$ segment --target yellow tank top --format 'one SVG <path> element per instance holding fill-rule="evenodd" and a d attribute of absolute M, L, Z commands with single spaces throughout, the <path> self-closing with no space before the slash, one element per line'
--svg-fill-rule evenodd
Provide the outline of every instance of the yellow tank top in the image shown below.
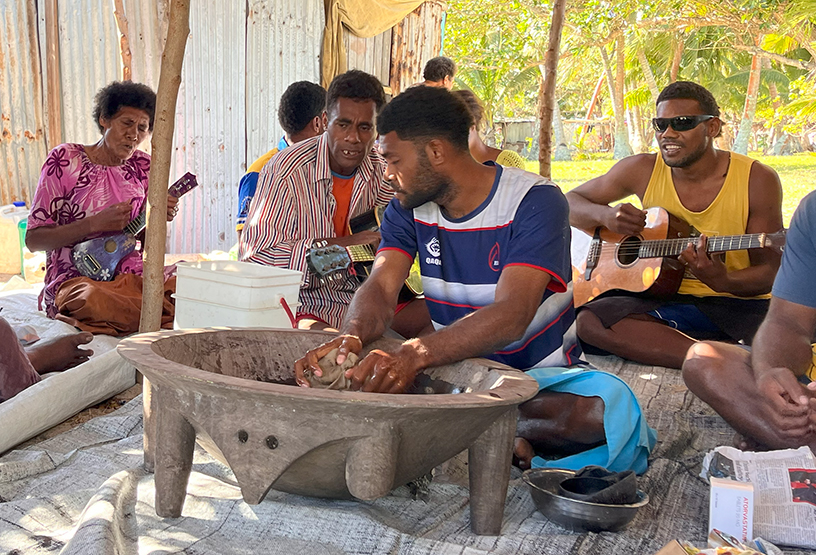
<path fill-rule="evenodd" d="M 745 234 L 749 211 L 749 176 L 753 160 L 745 156 L 731 152 L 727 175 L 720 191 L 712 203 L 702 212 L 692 212 L 683 206 L 674 187 L 671 170 L 664 162 L 661 155 L 657 154 L 655 165 L 643 199 L 644 208 L 658 206 L 687 222 L 700 232 L 708 236 L 733 235 Z M 716 292 L 696 278 L 692 273 L 687 270 L 678 293 L 702 297 L 707 296 L 724 296 L 735 297 L 731 294 Z M 730 272 L 750 267 L 750 261 L 747 249 L 727 252 L 725 258 L 726 269 Z M 771 298 L 769 293 L 755 298 Z"/>
<path fill-rule="evenodd" d="M 522 169 L 526 169 L 525 161 L 524 158 L 514 151 L 510 150 L 502 150 L 496 159 L 496 163 L 503 166 L 516 167 Z"/>

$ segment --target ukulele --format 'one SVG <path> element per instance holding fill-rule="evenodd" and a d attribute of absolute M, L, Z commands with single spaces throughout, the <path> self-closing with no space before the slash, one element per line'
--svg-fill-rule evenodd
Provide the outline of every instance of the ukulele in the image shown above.
<path fill-rule="evenodd" d="M 72 261 L 80 274 L 97 281 L 112 281 L 120 261 L 136 249 L 137 241 L 136 236 L 146 227 L 146 209 L 143 209 L 138 216 L 128 223 L 121 233 L 90 239 L 77 244 L 72 247 Z M 168 195 L 178 198 L 198 186 L 196 176 L 188 172 L 168 188 Z"/>
<path fill-rule="evenodd" d="M 686 268 L 677 258 L 693 239 L 701 234 L 683 220 L 658 207 L 647 209 L 647 219 L 645 229 L 638 235 L 620 235 L 599 226 L 591 235 L 580 229 L 572 228 L 572 251 L 574 304 L 577 308 L 607 291 L 619 290 L 662 298 L 672 296 L 679 290 Z M 761 233 L 727 236 L 713 236 L 707 238 L 706 253 L 720 253 L 728 251 L 764 248 L 783 249 L 785 242 L 785 230 L 774 233 Z"/>
<path fill-rule="evenodd" d="M 362 281 L 369 275 L 374 260 L 376 256 L 376 247 L 367 244 L 344 247 L 337 245 L 328 245 L 312 247 L 307 253 L 306 260 L 308 270 L 322 280 L 327 281 L 342 279 L 345 271 L 350 271 Z M 350 220 L 349 229 L 352 234 L 367 230 L 374 231 L 378 230 L 385 207 L 377 207 Z M 399 298 L 401 303 L 423 294 L 423 290 L 418 262 L 415 258 Z"/>

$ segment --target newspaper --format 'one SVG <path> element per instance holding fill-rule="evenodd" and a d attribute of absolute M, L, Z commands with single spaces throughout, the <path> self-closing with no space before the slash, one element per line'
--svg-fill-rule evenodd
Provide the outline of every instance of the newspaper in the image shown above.
<path fill-rule="evenodd" d="M 754 486 L 754 507 L 753 526 L 754 534 L 775 543 L 816 549 L 816 458 L 808 447 L 764 452 L 744 452 L 732 447 L 718 447 L 706 455 L 703 461 L 701 477 L 707 480 L 711 477 L 729 478 L 742 482 L 751 482 Z"/>

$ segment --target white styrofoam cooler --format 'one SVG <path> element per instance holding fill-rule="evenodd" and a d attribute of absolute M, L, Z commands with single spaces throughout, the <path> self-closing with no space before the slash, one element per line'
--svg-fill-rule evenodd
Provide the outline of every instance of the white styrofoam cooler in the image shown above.
<path fill-rule="evenodd" d="M 303 277 L 301 272 L 269 266 L 226 260 L 221 261 L 181 262 L 177 264 L 176 304 L 174 328 L 187 328 L 227 326 L 232 327 L 277 327 L 292 328 L 292 323 L 283 306 L 282 299 L 292 311 L 296 310 L 300 286 Z"/>

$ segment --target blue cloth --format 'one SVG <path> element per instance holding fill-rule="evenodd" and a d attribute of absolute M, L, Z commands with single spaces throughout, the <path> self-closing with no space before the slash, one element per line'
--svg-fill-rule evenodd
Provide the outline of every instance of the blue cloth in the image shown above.
<path fill-rule="evenodd" d="M 648 467 L 648 455 L 656 443 L 657 433 L 647 425 L 635 395 L 626 383 L 616 376 L 605 372 L 580 368 L 534 368 L 525 373 L 537 380 L 540 390 L 573 394 L 584 397 L 600 396 L 604 403 L 604 426 L 606 438 L 605 444 L 578 454 L 555 460 L 547 460 L 537 456 L 532 459 L 533 468 L 561 468 L 576 470 L 588 465 L 598 465 L 616 473 L 630 469 L 641 475 Z"/>
<path fill-rule="evenodd" d="M 816 273 L 816 191 L 810 193 L 801 201 L 794 214 L 790 228 L 787 232 L 785 249 L 783 253 L 781 265 L 776 277 L 772 291 L 772 295 L 787 301 L 812 308 L 816 308 L 816 288 L 811 280 Z"/>
<path fill-rule="evenodd" d="M 435 328 L 440 329 L 493 302 L 497 284 L 504 269 L 516 265 L 535 268 L 550 275 L 551 280 L 534 317 L 521 339 L 487 357 L 519 369 L 538 367 L 569 366 L 580 362 L 581 350 L 575 331 L 575 314 L 571 290 L 570 237 L 567 202 L 558 188 L 540 176 L 517 169 L 495 166 L 496 174 L 491 192 L 482 204 L 463 218 L 451 218 L 433 201 L 411 210 L 404 210 L 395 198 L 387 207 L 382 225 L 380 250 L 398 250 L 413 260 L 417 252 L 426 302 Z"/>
<path fill-rule="evenodd" d="M 676 303 L 677 304 L 667 304 L 646 313 L 665 322 L 668 326 L 683 332 L 720 332 L 720 328 L 709 319 L 696 305 Z"/>

